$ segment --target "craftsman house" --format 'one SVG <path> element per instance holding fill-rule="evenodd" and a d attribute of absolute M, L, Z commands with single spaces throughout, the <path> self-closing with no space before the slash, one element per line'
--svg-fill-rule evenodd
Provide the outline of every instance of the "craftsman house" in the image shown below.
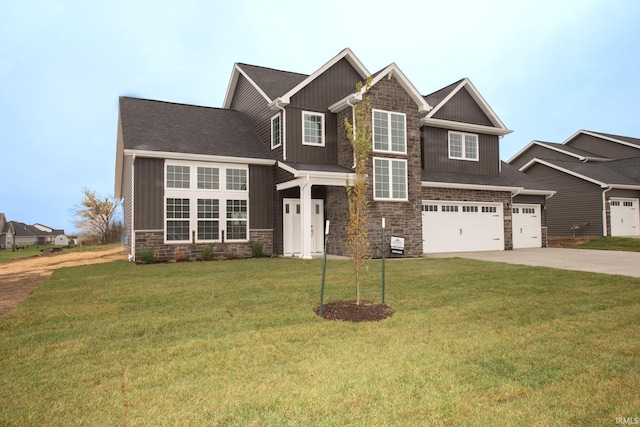
<path fill-rule="evenodd" d="M 353 155 L 343 121 L 352 119 L 353 105 L 361 101 L 364 92 L 356 92 L 356 84 L 373 76 L 368 95 L 372 106 L 373 136 L 369 178 L 370 182 L 369 231 L 373 257 L 381 254 L 381 221 L 386 218 L 385 250 L 388 254 L 390 237 L 404 238 L 404 255 L 414 257 L 424 253 L 478 250 L 499 250 L 543 245 L 544 205 L 554 191 L 499 160 L 499 139 L 510 132 L 468 79 L 463 79 L 424 97 L 394 63 L 372 75 L 349 48 L 344 50 L 310 75 L 289 72 L 239 63 L 234 65 L 222 109 L 124 97 L 120 98 L 117 145 L 115 196 L 123 199 L 125 246 L 133 259 L 143 249 L 153 248 L 155 258 L 170 259 L 178 252 L 196 258 L 203 247 L 214 243 L 217 251 L 249 255 L 251 244 L 262 243 L 264 252 L 306 258 L 322 252 L 326 219 L 330 221 L 328 253 L 345 255 L 345 227 L 348 215 L 345 185 L 353 179 Z"/>
<path fill-rule="evenodd" d="M 512 157 L 508 163 L 542 183 L 546 183 L 556 189 L 557 193 L 546 205 L 548 232 L 550 236 L 640 236 L 640 139 L 589 131 L 580 130 L 560 144 L 547 142 L 533 141 Z"/>

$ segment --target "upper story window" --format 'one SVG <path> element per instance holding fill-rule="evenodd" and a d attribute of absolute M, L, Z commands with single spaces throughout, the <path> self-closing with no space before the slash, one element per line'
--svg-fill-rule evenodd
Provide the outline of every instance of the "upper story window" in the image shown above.
<path fill-rule="evenodd" d="M 406 115 L 402 113 L 397 113 L 373 109 L 373 147 L 374 151 L 390 152 L 406 154 Z"/>
<path fill-rule="evenodd" d="M 197 167 L 197 189 L 211 189 L 215 190 L 219 189 L 219 169 L 210 167 Z"/>
<path fill-rule="evenodd" d="M 477 161 L 479 160 L 478 147 L 478 137 L 476 134 L 472 134 L 449 131 L 449 158 L 454 159 Z"/>
<path fill-rule="evenodd" d="M 312 112 L 302 111 L 303 131 L 303 139 L 302 143 L 305 145 L 325 146 L 324 133 L 324 114 Z"/>
<path fill-rule="evenodd" d="M 228 168 L 226 171 L 226 190 L 247 190 L 247 169 L 236 169 Z"/>
<path fill-rule="evenodd" d="M 379 200 L 386 200 L 407 201 L 407 164 L 406 160 L 381 158 L 373 157 L 374 175 L 374 199 Z"/>
<path fill-rule="evenodd" d="M 271 148 L 273 149 L 280 146 L 282 142 L 281 135 L 282 132 L 281 127 L 281 118 L 279 114 L 271 118 Z"/>
<path fill-rule="evenodd" d="M 168 165 L 167 167 L 166 184 L 167 188 L 190 188 L 190 167 L 188 166 Z"/>

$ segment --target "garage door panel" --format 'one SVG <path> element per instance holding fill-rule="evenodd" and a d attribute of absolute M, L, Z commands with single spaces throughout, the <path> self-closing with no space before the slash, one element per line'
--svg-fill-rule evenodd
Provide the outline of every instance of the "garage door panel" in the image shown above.
<path fill-rule="evenodd" d="M 611 232 L 611 236 L 640 236 L 640 226 L 639 199 L 631 199 L 611 198 L 610 203 L 610 210 Z"/>
<path fill-rule="evenodd" d="M 514 248 L 524 248 L 541 247 L 542 243 L 541 234 L 541 218 L 540 205 L 514 204 L 512 208 L 512 218 L 513 244 Z"/>
<path fill-rule="evenodd" d="M 502 204 L 492 203 L 448 202 L 427 201 L 423 203 L 423 252 L 428 253 L 453 252 L 490 250 L 504 250 L 504 225 L 502 215 Z"/>

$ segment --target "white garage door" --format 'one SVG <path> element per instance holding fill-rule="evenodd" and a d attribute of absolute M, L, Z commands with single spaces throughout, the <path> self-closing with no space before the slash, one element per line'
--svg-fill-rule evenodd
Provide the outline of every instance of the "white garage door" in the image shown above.
<path fill-rule="evenodd" d="M 504 250 L 504 238 L 503 205 L 499 203 L 483 203 L 436 201 L 423 201 L 422 212 L 423 242 L 423 253 L 459 252 L 468 251 L 499 250 Z"/>
<path fill-rule="evenodd" d="M 513 244 L 514 248 L 526 248 L 541 247 L 541 224 L 540 205 L 514 204 L 512 208 L 513 232 Z"/>
<path fill-rule="evenodd" d="M 636 236 L 640 235 L 640 216 L 638 208 L 639 203 L 639 199 L 617 199 L 611 198 L 610 203 L 611 225 L 611 236 Z"/>

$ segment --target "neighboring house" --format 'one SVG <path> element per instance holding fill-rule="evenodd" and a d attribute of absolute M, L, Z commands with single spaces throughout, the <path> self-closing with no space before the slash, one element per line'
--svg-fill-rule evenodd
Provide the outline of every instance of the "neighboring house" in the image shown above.
<path fill-rule="evenodd" d="M 15 233 L 14 243 L 19 246 L 40 245 L 60 245 L 65 246 L 68 244 L 68 240 L 63 230 L 57 230 L 40 224 L 28 225 L 24 223 L 16 221 L 9 222 L 12 226 Z"/>
<path fill-rule="evenodd" d="M 125 245 L 133 256 L 151 247 L 157 259 L 169 259 L 179 252 L 197 258 L 202 247 L 215 243 L 218 251 L 249 255 L 251 243 L 262 242 L 265 252 L 307 258 L 323 251 L 325 220 L 330 220 L 329 253 L 344 255 L 348 213 L 345 185 L 353 179 L 353 153 L 345 131 L 344 120 L 352 120 L 353 107 L 364 95 L 354 88 L 371 74 L 349 48 L 344 50 L 309 76 L 245 64 L 234 64 L 223 108 L 212 108 L 125 97 L 120 98 L 117 145 L 115 197 L 123 200 Z M 499 139 L 510 132 L 468 79 L 463 79 L 423 97 L 397 66 L 392 64 L 373 75 L 369 95 L 372 107 L 373 147 L 368 177 L 370 182 L 369 233 L 373 256 L 381 256 L 381 218 L 386 218 L 385 250 L 388 254 L 390 237 L 404 237 L 404 255 L 413 257 L 432 252 L 504 249 L 543 245 L 543 206 L 554 191 L 499 160 Z"/>
<path fill-rule="evenodd" d="M 12 249 L 15 241 L 15 231 L 12 223 L 7 221 L 4 213 L 0 213 L 0 249 Z"/>
<path fill-rule="evenodd" d="M 33 224 L 35 228 L 49 234 L 48 242 L 47 243 L 59 246 L 67 246 L 69 243 L 69 238 L 65 234 L 64 230 L 54 229 L 50 227 L 40 224 Z"/>
<path fill-rule="evenodd" d="M 547 222 L 549 236 L 640 236 L 640 139 L 589 131 L 580 130 L 561 144 L 537 141 L 533 141 L 516 154 L 509 160 L 510 164 L 533 178 L 550 186 L 557 190 L 556 196 L 547 202 Z"/>

